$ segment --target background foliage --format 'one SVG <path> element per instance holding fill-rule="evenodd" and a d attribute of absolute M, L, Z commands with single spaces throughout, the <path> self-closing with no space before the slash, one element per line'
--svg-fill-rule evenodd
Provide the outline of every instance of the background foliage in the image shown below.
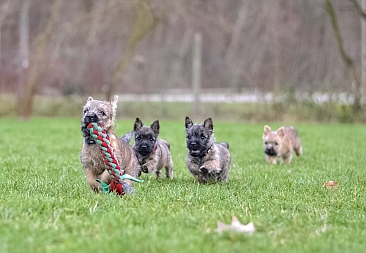
<path fill-rule="evenodd" d="M 28 2 L 29 33 L 28 46 L 30 64 L 36 53 L 43 63 L 43 68 L 39 69 L 36 93 L 40 95 L 98 94 L 106 92 L 117 70 L 125 73 L 116 78 L 116 93 L 153 93 L 168 92 L 172 89 L 189 89 L 191 85 L 191 77 L 193 41 L 194 33 L 201 33 L 203 37 L 202 56 L 202 88 L 222 88 L 232 92 L 275 91 L 287 91 L 292 87 L 298 91 L 351 92 L 351 83 L 344 65 L 338 51 L 329 19 L 326 13 L 323 0 L 311 1 L 302 0 L 298 1 L 285 0 L 267 1 L 247 0 L 177 1 L 151 0 L 81 0 L 62 2 L 58 8 L 52 8 L 56 1 L 36 0 L 1 0 L 0 5 L 0 30 L 1 34 L 0 61 L 0 93 L 17 92 L 19 88 L 19 78 L 25 58 L 21 55 L 20 42 L 21 37 L 24 7 Z M 361 70 L 361 21 L 350 1 L 332 0 L 336 9 L 345 50 L 355 62 L 359 75 Z M 127 69 L 119 69 L 118 64 L 132 52 Z M 51 14 L 57 11 L 57 16 L 50 32 L 45 29 L 49 23 Z M 47 39 L 48 43 L 43 51 L 38 51 L 40 42 Z M 143 10 L 145 19 L 139 19 L 140 6 L 147 6 Z"/>

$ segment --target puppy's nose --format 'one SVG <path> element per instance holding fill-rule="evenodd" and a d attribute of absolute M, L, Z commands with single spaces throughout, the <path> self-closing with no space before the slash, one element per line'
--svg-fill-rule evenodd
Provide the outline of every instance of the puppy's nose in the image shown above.
<path fill-rule="evenodd" d="M 275 155 L 276 154 L 274 148 L 273 147 L 271 148 L 267 148 L 265 149 L 265 153 L 268 155 Z"/>
<path fill-rule="evenodd" d="M 190 142 L 190 145 L 194 147 L 196 146 L 196 142 Z"/>
<path fill-rule="evenodd" d="M 141 148 L 143 149 L 147 149 L 147 145 L 142 145 Z"/>
<path fill-rule="evenodd" d="M 96 122 L 98 121 L 97 115 L 94 113 L 90 113 L 85 116 L 85 120 L 87 123 Z"/>

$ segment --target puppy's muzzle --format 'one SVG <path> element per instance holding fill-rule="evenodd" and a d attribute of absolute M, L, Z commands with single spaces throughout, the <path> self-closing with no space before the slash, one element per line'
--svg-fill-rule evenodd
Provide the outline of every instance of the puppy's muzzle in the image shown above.
<path fill-rule="evenodd" d="M 84 122 L 87 124 L 95 122 L 98 122 L 98 118 L 96 114 L 94 113 L 87 113 L 84 117 Z"/>
<path fill-rule="evenodd" d="M 153 148 L 146 144 L 140 144 L 142 145 L 137 145 L 137 148 L 136 149 L 139 154 L 143 156 L 147 156 L 151 154 L 153 152 Z"/>
<path fill-rule="evenodd" d="M 269 155 L 270 156 L 276 156 L 277 154 L 273 147 L 269 148 L 266 148 L 265 150 L 265 154 Z"/>
<path fill-rule="evenodd" d="M 90 136 L 89 129 L 88 131 L 87 127 L 89 124 L 90 123 L 97 122 L 98 124 L 98 118 L 96 114 L 94 113 L 88 113 L 83 117 L 81 129 L 84 137 L 88 137 Z"/>
<path fill-rule="evenodd" d="M 196 142 L 192 141 L 190 142 L 189 142 L 187 146 L 189 150 L 189 154 L 195 157 L 195 156 L 199 156 L 201 152 L 199 147 Z"/>

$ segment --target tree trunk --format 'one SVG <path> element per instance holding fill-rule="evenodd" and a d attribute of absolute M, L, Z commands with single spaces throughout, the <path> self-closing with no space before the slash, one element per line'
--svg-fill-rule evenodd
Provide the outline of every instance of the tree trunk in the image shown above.
<path fill-rule="evenodd" d="M 325 0 L 325 8 L 330 18 L 332 26 L 334 32 L 338 47 L 339 52 L 343 60 L 346 65 L 351 81 L 352 88 L 352 92 L 354 97 L 353 109 L 353 113 L 356 114 L 361 111 L 361 87 L 359 79 L 356 73 L 356 68 L 355 70 L 354 62 L 350 56 L 345 52 L 342 35 L 341 35 L 339 27 L 337 18 L 334 7 L 330 0 Z"/>
<path fill-rule="evenodd" d="M 24 103 L 26 80 L 27 72 L 29 64 L 29 8 L 32 0 L 24 0 L 22 4 L 20 12 L 19 33 L 20 42 L 19 43 L 19 56 L 20 60 L 19 77 L 18 81 L 17 100 L 17 116 L 23 119 L 26 113 L 26 106 Z"/>
<path fill-rule="evenodd" d="M 201 70 L 202 62 L 201 64 L 202 54 L 202 37 L 201 33 L 196 33 L 194 37 L 194 49 L 193 53 L 192 74 L 192 87 L 194 98 L 194 108 L 193 108 L 195 115 L 196 118 L 200 117 L 201 112 L 200 107 L 201 109 L 200 105 L 201 75 Z"/>
<path fill-rule="evenodd" d="M 6 2 L 1 4 L 0 7 L 0 63 L 1 61 L 1 32 L 3 24 L 3 22 L 7 15 L 9 11 L 9 7 L 10 3 L 9 1 Z"/>
<path fill-rule="evenodd" d="M 55 25 L 59 10 L 61 6 L 62 0 L 55 0 L 52 5 L 51 13 L 46 25 L 45 30 L 36 37 L 34 45 L 30 53 L 29 69 L 27 71 L 24 75 L 24 88 L 20 87 L 18 99 L 17 104 L 17 113 L 19 118 L 24 120 L 28 120 L 31 116 L 33 107 L 33 102 L 37 84 L 37 80 L 42 70 L 45 66 L 46 52 L 47 46 L 49 43 L 51 36 L 53 30 Z M 25 30 L 29 32 L 29 24 L 23 21 L 23 23 L 26 27 Z M 22 65 L 27 66 L 26 70 L 28 66 L 27 62 L 22 61 Z M 28 17 L 28 9 L 26 12 L 26 17 Z M 30 2 L 30 0 L 23 0 L 26 2 Z M 28 39 L 23 43 L 26 44 Z M 25 31 L 24 34 L 28 34 Z M 26 47 L 24 44 L 22 47 Z"/>
<path fill-rule="evenodd" d="M 243 61 L 239 61 L 237 56 L 238 52 L 241 42 L 242 35 L 242 31 L 245 25 L 249 8 L 249 2 L 245 0 L 242 0 L 240 9 L 238 12 L 238 16 L 233 27 L 231 37 L 230 43 L 227 50 L 225 54 L 225 61 L 226 65 L 232 69 L 232 75 L 230 81 L 229 87 L 234 91 L 239 92 L 242 85 L 240 82 L 240 76 L 243 70 Z"/>
<path fill-rule="evenodd" d="M 366 0 L 361 0 L 361 4 L 359 4 L 358 0 L 349 0 L 353 5 L 357 13 L 361 18 L 361 62 L 362 60 L 361 66 L 362 66 L 361 70 L 362 72 L 361 76 L 360 89 L 361 96 L 365 96 L 366 98 L 366 11 L 365 13 L 366 5 Z"/>
<path fill-rule="evenodd" d="M 361 83 L 362 81 L 361 90 L 361 95 L 365 97 L 366 97 L 366 19 L 362 17 L 361 22 L 361 36 L 362 54 L 362 77 Z M 366 8 L 366 0 L 362 0 L 362 9 L 365 10 Z"/>
<path fill-rule="evenodd" d="M 126 71 L 128 66 L 132 59 L 134 55 L 135 50 L 139 42 L 151 31 L 157 26 L 160 21 L 160 19 L 155 16 L 152 11 L 150 3 L 150 0 L 140 0 L 136 7 L 136 18 L 126 46 L 122 57 L 120 61 L 115 69 L 112 74 L 112 77 L 109 83 L 108 87 L 106 91 L 106 100 L 110 100 L 115 91 L 117 83 L 121 82 L 122 78 Z"/>

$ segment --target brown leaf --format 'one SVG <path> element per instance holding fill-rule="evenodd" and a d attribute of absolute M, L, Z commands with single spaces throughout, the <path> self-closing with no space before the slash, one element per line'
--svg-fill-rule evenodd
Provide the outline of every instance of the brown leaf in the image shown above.
<path fill-rule="evenodd" d="M 327 181 L 329 182 L 324 182 L 323 184 L 323 188 L 324 187 L 328 189 L 334 188 L 338 186 L 338 182 L 336 181 Z"/>

